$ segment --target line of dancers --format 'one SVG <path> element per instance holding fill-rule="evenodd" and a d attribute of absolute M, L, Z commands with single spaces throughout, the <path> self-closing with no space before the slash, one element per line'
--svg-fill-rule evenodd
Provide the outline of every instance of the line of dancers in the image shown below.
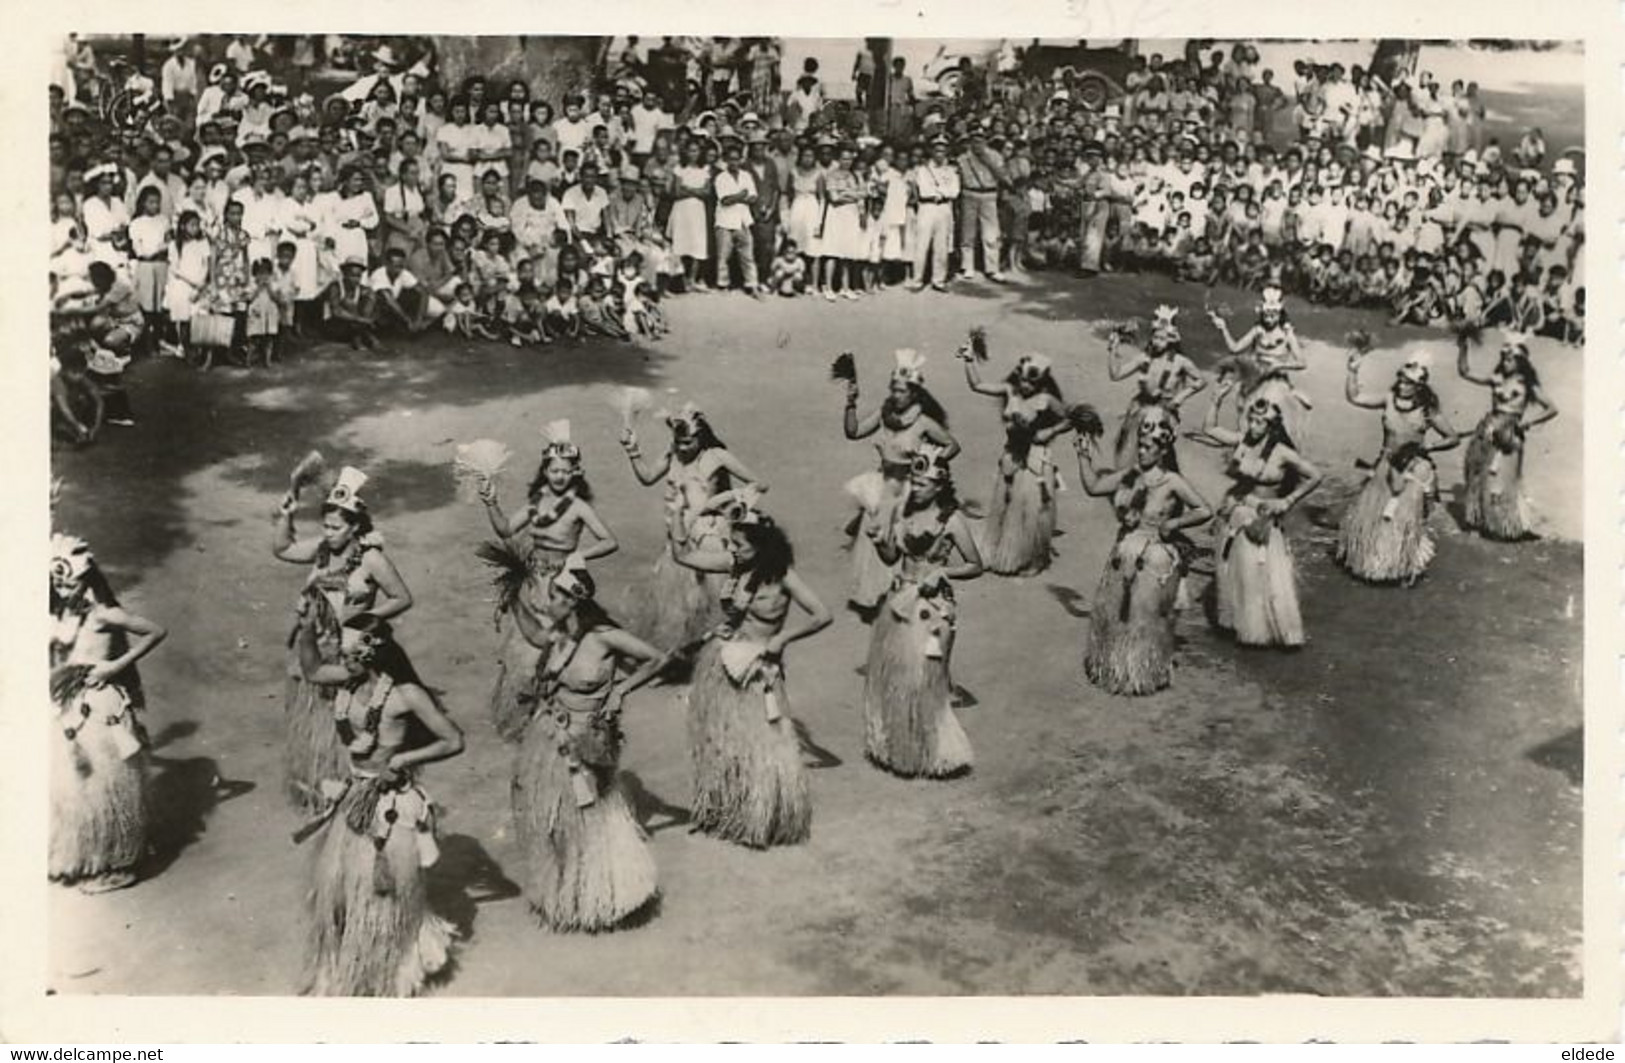
<path fill-rule="evenodd" d="M 988 379 L 988 339 L 978 329 L 958 352 L 970 390 L 999 401 L 1005 435 L 984 517 L 973 522 L 959 502 L 951 468 L 960 450 L 917 351 L 898 350 L 879 407 L 863 412 L 855 357 L 842 354 L 831 370 L 845 392 L 844 436 L 875 441 L 880 466 L 852 480 L 850 604 L 873 624 L 862 696 L 865 756 L 876 767 L 904 778 L 950 779 L 971 770 L 975 751 L 953 708 L 957 584 L 985 574 L 1032 575 L 1051 565 L 1061 477 L 1053 448 L 1070 433 L 1083 492 L 1110 501 L 1119 526 L 1092 603 L 1082 661 L 1088 680 L 1114 695 L 1149 695 L 1173 681 L 1175 615 L 1187 602 L 1198 528 L 1213 522 L 1215 622 L 1241 645 L 1294 648 L 1306 642 L 1284 519 L 1323 482 L 1288 426 L 1311 408 L 1287 376 L 1304 364 L 1277 292 L 1266 292 L 1256 325 L 1229 347 L 1212 380 L 1183 354 L 1175 311 L 1159 307 L 1142 350 L 1132 330 L 1113 326 L 1106 339 L 1109 376 L 1135 386 L 1110 454 L 1096 410 L 1065 401 L 1044 355 L 1024 354 L 997 383 Z M 831 624 L 831 612 L 798 573 L 790 537 L 763 505 L 769 486 L 722 443 L 706 414 L 691 404 L 664 416 L 670 442 L 648 455 L 629 411 L 620 442 L 636 480 L 662 489 L 666 541 L 618 623 L 600 603 L 591 565 L 619 549 L 598 510 L 567 420 L 544 426 L 541 457 L 518 511 L 503 508 L 497 460 L 472 468 L 476 496 L 494 537 L 479 548 L 497 591 L 492 726 L 512 750 L 512 811 L 526 899 L 543 924 L 557 931 L 609 931 L 647 909 L 659 894 L 657 869 L 617 770 L 626 738 L 625 700 L 647 684 L 685 674 L 692 830 L 753 849 L 801 843 L 811 835 L 810 745 L 793 717 L 786 651 Z M 308 819 L 293 837 L 311 848 L 305 992 L 324 995 L 411 996 L 449 968 L 458 932 L 429 908 L 425 873 L 438 859 L 434 802 L 418 781 L 421 768 L 464 752 L 464 733 L 417 672 L 393 632 L 415 599 L 371 520 L 364 472 L 346 466 L 322 498 L 320 532 L 301 538 L 295 525 L 304 490 L 325 474 L 317 454 L 300 463 L 272 516 L 274 556 L 307 569 L 286 651 L 286 795 Z M 97 890 L 133 883 L 146 853 L 150 818 L 138 663 L 164 639 L 160 626 L 121 609 L 82 539 L 53 538 L 51 680 L 58 728 L 52 763 L 51 877 Z M 1355 577 L 1412 586 L 1434 557 L 1426 513 L 1439 488 L 1431 455 L 1467 440 L 1465 522 L 1491 539 L 1529 536 L 1531 515 L 1521 490 L 1524 436 L 1558 412 L 1541 390 L 1522 337 L 1505 336 L 1494 370 L 1474 371 L 1471 334 L 1458 336 L 1459 375 L 1491 390 L 1491 408 L 1472 433 L 1456 433 L 1440 413 L 1425 354 L 1407 360 L 1386 392 L 1366 392 L 1359 377 L 1370 339 L 1351 333 L 1346 395 L 1355 406 L 1382 411 L 1382 448 L 1344 517 L 1336 556 Z M 1228 492 L 1215 508 L 1180 471 L 1180 435 L 1224 451 Z M 1210 386 L 1213 398 L 1199 426 L 1181 429 L 1181 409 Z"/>

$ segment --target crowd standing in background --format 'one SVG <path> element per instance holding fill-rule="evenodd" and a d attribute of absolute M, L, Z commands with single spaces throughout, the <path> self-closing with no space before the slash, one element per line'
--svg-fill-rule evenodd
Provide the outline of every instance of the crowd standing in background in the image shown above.
<path fill-rule="evenodd" d="M 961 278 L 997 280 L 1030 270 L 1163 271 L 1196 283 L 1278 288 L 1318 303 L 1374 307 L 1408 324 L 1500 326 L 1578 343 L 1584 336 L 1584 180 L 1575 153 L 1551 157 L 1539 129 L 1506 146 L 1489 133 L 1477 84 L 1443 85 L 1426 72 L 1388 84 L 1368 70 L 1300 61 L 1278 78 L 1248 45 L 1133 58 L 1120 96 L 1090 109 L 1074 69 L 1029 76 L 1009 42 L 985 70 L 963 59 L 951 94 L 919 98 L 903 58 L 884 72 L 860 49 L 848 91 L 834 92 L 814 59 L 787 73 L 781 43 L 771 38 L 626 38 L 605 49 L 592 75 L 557 99 L 537 99 L 526 80 L 443 79 L 432 39 L 240 36 L 149 45 L 168 51 L 155 76 L 124 49 L 70 38 L 51 85 L 52 302 L 59 415 L 71 436 L 134 420 L 116 380 L 136 353 L 270 364 L 293 344 L 323 335 L 365 349 L 431 331 L 528 347 L 589 337 L 658 339 L 666 327 L 660 304 L 671 295 L 738 288 L 748 295 L 856 300 L 897 288 L 944 291 Z"/>

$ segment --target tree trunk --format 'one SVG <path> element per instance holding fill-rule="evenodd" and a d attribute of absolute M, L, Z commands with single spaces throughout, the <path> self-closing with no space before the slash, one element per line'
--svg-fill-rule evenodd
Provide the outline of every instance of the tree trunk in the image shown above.
<path fill-rule="evenodd" d="M 865 38 L 865 46 L 873 57 L 876 71 L 873 83 L 870 87 L 868 103 L 871 120 L 870 126 L 871 130 L 883 129 L 884 118 L 889 100 L 891 38 Z"/>
<path fill-rule="evenodd" d="M 559 111 L 565 94 L 594 88 L 601 73 L 601 61 L 608 38 L 593 36 L 516 37 L 512 36 L 436 36 L 435 40 L 441 81 L 454 93 L 465 78 L 479 74 L 495 84 L 489 97 L 506 98 L 505 82 L 518 79 L 528 85 L 533 99 L 546 101 Z"/>
<path fill-rule="evenodd" d="M 1370 70 L 1390 85 L 1401 75 L 1414 73 L 1422 42 L 1404 39 L 1380 39 L 1377 45 L 1370 63 Z"/>

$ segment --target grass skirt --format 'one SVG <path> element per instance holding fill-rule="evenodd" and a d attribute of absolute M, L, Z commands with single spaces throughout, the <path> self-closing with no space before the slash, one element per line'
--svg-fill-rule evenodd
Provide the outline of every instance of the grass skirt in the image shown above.
<path fill-rule="evenodd" d="M 296 808 L 308 813 L 318 812 L 326 803 L 320 791 L 323 780 L 344 780 L 351 776 L 350 756 L 338 736 L 334 721 L 334 696 L 332 688 L 307 682 L 300 673 L 296 656 L 290 651 L 285 693 L 286 735 L 284 755 L 284 781 L 287 798 Z"/>
<path fill-rule="evenodd" d="M 589 743 L 590 715 L 564 712 L 569 723 L 561 728 L 553 706 L 547 706 L 530 722 L 520 747 L 512 786 L 512 805 L 517 834 L 526 864 L 521 886 L 530 905 L 552 930 L 608 931 L 653 900 L 658 892 L 655 863 L 642 831 L 618 781 L 618 737 Z"/>
<path fill-rule="evenodd" d="M 648 642 L 663 649 L 671 649 L 697 640 L 722 621 L 718 592 L 723 579 L 696 572 L 677 563 L 673 545 L 669 541 L 655 563 L 650 577 L 633 586 L 629 598 L 630 627 Z M 695 521 L 688 542 L 681 547 L 684 553 L 699 551 L 723 551 L 727 549 L 727 527 L 719 518 L 703 517 Z"/>
<path fill-rule="evenodd" d="M 1305 639 L 1295 586 L 1295 573 L 1291 550 L 1277 520 L 1268 521 L 1263 543 L 1255 542 L 1247 530 L 1259 518 L 1256 510 L 1246 503 L 1234 504 L 1227 513 L 1218 572 L 1217 586 L 1219 627 L 1232 631 L 1240 645 L 1301 647 Z"/>
<path fill-rule="evenodd" d="M 1403 490 L 1397 496 L 1391 492 L 1388 461 L 1378 463 L 1367 483 L 1351 504 L 1341 523 L 1336 558 L 1350 573 L 1363 580 L 1376 583 L 1412 582 L 1423 574 L 1434 556 L 1435 544 L 1426 526 L 1427 490 L 1421 485 L 1407 480 Z"/>
<path fill-rule="evenodd" d="M 848 602 L 861 609 L 874 609 L 884 601 L 894 581 L 895 567 L 882 560 L 868 532 L 878 528 L 883 529 L 889 525 L 903 496 L 903 481 L 887 477 L 877 470 L 855 478 L 847 483 L 846 490 L 860 505 L 859 529 L 852 541 L 853 572 Z"/>
<path fill-rule="evenodd" d="M 1140 424 L 1147 406 L 1136 397 L 1130 404 L 1122 420 L 1114 445 L 1114 468 L 1124 469 L 1132 467 L 1136 459 Z"/>
<path fill-rule="evenodd" d="M 67 708 L 55 705 L 56 721 L 51 734 L 49 876 L 57 881 L 74 882 L 117 872 L 132 871 L 146 854 L 150 812 L 150 800 L 144 744 L 126 690 L 113 684 L 79 690 Z M 74 729 L 73 739 L 63 732 Z"/>
<path fill-rule="evenodd" d="M 413 785 L 387 791 L 372 781 L 358 778 L 340 800 L 336 810 L 315 838 L 307 905 L 306 996 L 408 997 L 420 993 L 430 978 L 449 967 L 456 929 L 429 909 L 425 869 L 437 858 L 432 807 L 426 794 Z"/>
<path fill-rule="evenodd" d="M 1056 522 L 1056 482 L 1052 466 L 1042 460 L 1043 473 L 1036 473 L 1027 465 L 1015 467 L 1007 477 L 1005 468 L 1013 466 L 1013 459 L 1005 455 L 996 473 L 987 515 L 981 529 L 979 549 L 987 570 L 1003 575 L 1034 575 L 1049 567 Z"/>
<path fill-rule="evenodd" d="M 946 596 L 922 597 L 916 584 L 904 583 L 879 612 L 872 631 L 863 696 L 866 756 L 876 765 L 904 777 L 946 777 L 970 767 L 974 759 L 969 740 L 952 709 L 949 663 L 953 637 L 953 604 Z"/>
<path fill-rule="evenodd" d="M 812 814 L 808 782 L 780 668 L 760 666 L 760 644 L 714 639 L 706 644 L 696 663 L 694 683 L 688 695 L 688 731 L 694 763 L 695 789 L 691 812 L 693 827 L 718 838 L 757 848 L 801 843 L 809 837 Z"/>
<path fill-rule="evenodd" d="M 1522 490 L 1523 442 L 1506 425 L 1514 418 L 1511 414 L 1491 412 L 1479 423 L 1465 453 L 1464 524 L 1491 539 L 1514 542 L 1532 535 L 1532 512 Z M 1503 437 L 1516 443 L 1511 453 L 1499 449 L 1494 440 L 1498 427 Z"/>
<path fill-rule="evenodd" d="M 1114 546 L 1098 586 L 1090 614 L 1090 624 L 1083 665 L 1090 681 L 1113 694 L 1144 695 L 1164 689 L 1171 683 L 1175 650 L 1174 621 L 1182 568 L 1177 550 L 1145 530 L 1134 530 L 1123 536 Z"/>
<path fill-rule="evenodd" d="M 518 742 L 524 733 L 525 727 L 537 704 L 536 679 L 543 652 L 525 638 L 510 615 L 504 614 L 498 620 L 499 640 L 496 678 L 489 698 L 493 724 L 499 736 L 506 742 Z"/>

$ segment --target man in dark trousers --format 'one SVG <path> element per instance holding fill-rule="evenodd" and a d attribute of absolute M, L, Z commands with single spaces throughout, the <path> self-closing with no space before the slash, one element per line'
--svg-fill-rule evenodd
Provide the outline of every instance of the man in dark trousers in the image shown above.
<path fill-rule="evenodd" d="M 773 260 L 776 254 L 781 220 L 780 209 L 786 176 L 768 153 L 768 140 L 765 134 L 756 131 L 747 138 L 748 167 L 754 178 L 756 189 L 756 198 L 752 206 L 754 218 L 752 226 L 753 251 L 759 277 L 766 277 L 771 273 Z"/>

